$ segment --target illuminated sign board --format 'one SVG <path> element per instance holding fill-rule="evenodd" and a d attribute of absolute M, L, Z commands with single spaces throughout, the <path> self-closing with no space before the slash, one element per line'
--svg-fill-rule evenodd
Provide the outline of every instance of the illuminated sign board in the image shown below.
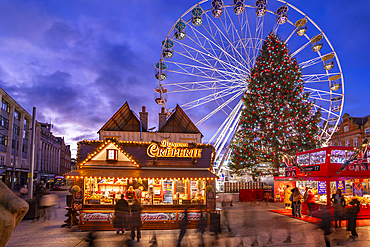
<path fill-rule="evenodd" d="M 153 158 L 156 157 L 173 157 L 192 158 L 200 158 L 201 156 L 202 149 L 193 148 L 189 148 L 188 143 L 173 143 L 166 141 L 168 140 L 163 140 L 159 145 L 156 143 L 152 143 L 148 146 L 147 151 L 148 156 Z"/>

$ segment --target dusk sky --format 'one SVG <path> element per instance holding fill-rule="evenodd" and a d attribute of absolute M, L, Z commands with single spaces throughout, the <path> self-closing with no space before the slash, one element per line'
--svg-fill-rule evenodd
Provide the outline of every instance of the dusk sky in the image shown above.
<path fill-rule="evenodd" d="M 32 107 L 37 107 L 37 121 L 53 123 L 53 135 L 63 136 L 72 149 L 72 156 L 76 155 L 77 142 L 86 139 L 98 139 L 97 132 L 112 115 L 127 101 L 132 109 L 138 114 L 144 104 L 149 112 L 149 127 L 157 127 L 160 108 L 154 101 L 154 88 L 159 85 L 154 76 L 154 65 L 160 58 L 161 44 L 178 18 L 198 1 L 190 0 L 145 0 L 141 1 L 113 0 L 22 0 L 2 0 L 0 6 L 0 86 L 24 108 L 32 115 Z M 339 58 L 344 76 L 345 94 L 344 113 L 359 117 L 370 114 L 368 82 L 370 76 L 369 17 L 370 1 L 353 2 L 346 0 L 328 1 L 314 0 L 308 1 L 292 0 L 288 2 L 298 8 L 318 24 L 330 41 Z M 216 129 L 206 124 L 198 126 L 206 142 Z M 185 102 L 183 97 L 172 97 L 169 101 L 171 107 Z M 245 0 L 249 4 L 254 4 L 254 1 Z M 228 0 L 224 3 L 231 4 L 233 0 Z"/>

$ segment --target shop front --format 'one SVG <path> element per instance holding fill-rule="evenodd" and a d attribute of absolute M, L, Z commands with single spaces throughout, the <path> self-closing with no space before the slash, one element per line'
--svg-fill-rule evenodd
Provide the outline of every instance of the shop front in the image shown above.
<path fill-rule="evenodd" d="M 213 161 L 213 146 L 201 144 L 173 143 L 162 141 L 161 143 L 125 142 L 113 140 L 105 141 L 90 141 L 80 142 L 78 147 L 79 169 L 66 175 L 68 179 L 73 179 L 73 184 L 78 186 L 79 192 L 73 194 L 73 200 L 72 205 L 73 209 L 79 211 L 80 218 L 79 225 L 79 230 L 89 230 L 93 228 L 103 230 L 112 230 L 111 220 L 114 215 L 115 202 L 120 199 L 122 194 L 132 204 L 131 193 L 138 199 L 143 207 L 141 216 L 143 224 L 142 229 L 174 229 L 179 228 L 179 223 L 183 217 L 185 208 L 189 213 L 190 228 L 196 228 L 196 220 L 200 218 L 201 213 L 207 215 L 215 210 L 215 183 L 217 176 L 210 172 L 210 167 Z"/>
<path fill-rule="evenodd" d="M 349 165 L 344 167 L 343 165 L 354 153 L 356 149 L 352 147 L 327 147 L 323 148 L 297 153 L 296 158 L 296 163 L 304 169 L 300 169 L 292 164 L 287 164 L 286 167 L 287 172 L 285 177 L 279 177 L 275 178 L 275 187 L 280 188 L 280 191 L 275 191 L 275 201 L 283 200 L 281 190 L 288 184 L 299 189 L 302 195 L 304 195 L 306 187 L 310 187 L 316 195 L 316 202 L 312 210 L 318 209 L 323 205 L 331 207 L 331 197 L 338 189 L 342 191 L 347 205 L 355 198 L 361 202 L 360 218 L 370 218 L 370 167 L 368 167 L 368 155 L 370 151 L 366 149 L 357 156 Z M 307 206 L 303 202 L 302 210 L 308 212 Z"/>

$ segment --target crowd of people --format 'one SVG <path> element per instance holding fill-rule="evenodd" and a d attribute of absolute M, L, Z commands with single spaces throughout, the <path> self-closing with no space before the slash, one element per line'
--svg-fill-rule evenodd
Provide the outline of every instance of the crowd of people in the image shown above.
<path fill-rule="evenodd" d="M 313 213 L 315 213 L 316 217 L 320 218 L 320 227 L 324 233 L 326 246 L 330 246 L 330 242 L 328 237 L 331 233 L 331 222 L 334 221 L 334 228 L 342 228 L 342 221 L 347 220 L 347 231 L 351 231 L 350 239 L 355 240 L 358 236 L 356 229 L 356 224 L 357 216 L 360 210 L 360 203 L 357 199 L 353 199 L 346 208 L 346 203 L 343 195 L 341 190 L 336 190 L 336 193 L 332 195 L 331 200 L 333 207 L 333 216 L 330 211 L 326 205 L 321 205 L 320 209 L 314 212 L 312 207 L 315 202 L 315 194 L 310 187 L 306 187 L 304 195 L 302 195 L 298 188 L 290 188 L 290 185 L 286 185 L 286 187 L 284 190 L 284 197 L 285 209 L 292 209 L 292 215 L 298 218 L 302 218 L 302 214 L 301 210 L 302 206 L 302 201 L 306 203 L 309 210 L 307 217 L 312 217 Z"/>

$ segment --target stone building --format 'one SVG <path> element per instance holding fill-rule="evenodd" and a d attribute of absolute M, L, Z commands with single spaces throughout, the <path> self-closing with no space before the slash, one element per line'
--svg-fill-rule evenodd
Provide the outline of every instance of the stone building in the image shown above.
<path fill-rule="evenodd" d="M 27 183 L 28 175 L 30 171 L 31 155 L 32 116 L 9 95 L 0 87 L 0 99 L 1 103 L 0 122 L 0 179 L 11 188 L 12 179 L 14 170 L 14 181 L 15 185 L 22 185 Z M 35 136 L 34 177 L 39 183 L 44 177 L 52 177 L 56 175 L 62 175 L 60 167 L 61 161 L 61 145 L 57 138 L 51 132 L 51 125 L 42 123 L 36 122 Z M 69 148 L 66 147 L 67 156 Z M 70 162 L 67 167 L 70 169 Z M 69 161 L 70 159 L 70 150 L 69 152 Z"/>
<path fill-rule="evenodd" d="M 71 152 L 70 145 L 66 145 L 64 141 L 64 137 L 57 137 L 57 139 L 59 143 L 61 148 L 60 151 L 60 170 L 59 175 L 62 175 L 67 173 L 71 171 Z"/>
<path fill-rule="evenodd" d="M 26 183 L 28 170 L 30 161 L 30 144 L 31 134 L 30 125 L 32 121 L 32 116 L 9 95 L 0 87 L 0 99 L 1 103 L 0 122 L 0 179 L 10 187 L 12 175 L 14 170 L 15 174 L 14 182 L 23 184 Z"/>
<path fill-rule="evenodd" d="M 370 115 L 362 117 L 351 117 L 349 114 L 345 113 L 342 118 L 342 121 L 333 135 L 330 141 L 330 146 L 347 146 L 358 147 L 366 139 L 370 139 L 370 120 L 369 122 Z"/>

